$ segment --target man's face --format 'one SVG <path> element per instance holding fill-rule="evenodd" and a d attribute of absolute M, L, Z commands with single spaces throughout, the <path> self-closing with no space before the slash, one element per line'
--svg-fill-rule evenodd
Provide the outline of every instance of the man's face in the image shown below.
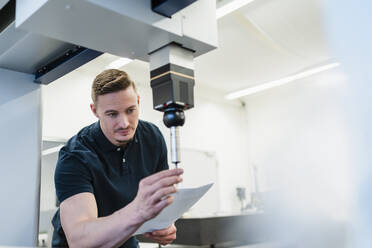
<path fill-rule="evenodd" d="M 139 114 L 139 97 L 132 86 L 127 89 L 98 96 L 95 104 L 91 104 L 91 109 L 100 121 L 100 125 L 103 132 L 110 142 L 117 146 L 124 145 L 133 138 L 138 124 Z"/>

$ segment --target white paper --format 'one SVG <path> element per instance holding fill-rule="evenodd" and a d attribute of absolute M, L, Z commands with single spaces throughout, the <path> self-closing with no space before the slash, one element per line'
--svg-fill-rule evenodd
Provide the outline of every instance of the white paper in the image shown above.
<path fill-rule="evenodd" d="M 180 189 L 173 195 L 174 199 L 173 203 L 164 209 L 162 211 L 159 215 L 152 219 L 146 222 L 136 231 L 134 235 L 142 234 L 148 232 L 150 232 L 167 228 L 172 224 L 179 218 L 199 200 L 200 200 L 203 195 L 212 187 L 213 183 L 196 188 L 190 188 Z"/>

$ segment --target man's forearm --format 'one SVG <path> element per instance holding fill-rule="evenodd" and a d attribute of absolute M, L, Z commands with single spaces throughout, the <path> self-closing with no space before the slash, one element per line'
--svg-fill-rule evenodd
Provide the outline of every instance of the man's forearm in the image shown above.
<path fill-rule="evenodd" d="M 89 193 L 83 193 L 73 196 L 61 203 L 60 209 L 61 221 L 64 230 L 70 247 L 118 247 L 131 237 L 135 232 L 144 222 L 153 218 L 159 214 L 162 210 L 173 202 L 172 194 L 176 192 L 175 184 L 183 181 L 180 176 L 183 172 L 182 168 L 172 170 L 162 171 L 141 180 L 139 184 L 137 195 L 133 201 L 125 207 L 106 217 L 96 218 L 97 214 L 97 209 L 95 200 L 93 195 Z"/>
<path fill-rule="evenodd" d="M 131 237 L 136 230 L 143 224 L 143 220 L 136 216 L 136 212 L 132 208 L 131 203 L 125 207 L 115 212 L 111 215 L 106 217 L 102 217 L 90 220 L 81 221 L 74 227 L 74 231 L 68 238 L 69 246 L 72 248 L 79 248 L 84 247 L 88 248 L 99 247 L 118 247 Z"/>

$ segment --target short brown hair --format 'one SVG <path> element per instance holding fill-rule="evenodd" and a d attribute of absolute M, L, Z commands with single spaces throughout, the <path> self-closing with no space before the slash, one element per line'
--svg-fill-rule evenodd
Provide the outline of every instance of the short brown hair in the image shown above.
<path fill-rule="evenodd" d="M 122 90 L 124 90 L 132 86 L 135 91 L 136 91 L 136 87 L 134 83 L 129 77 L 127 73 L 123 71 L 115 69 L 109 69 L 102 72 L 98 75 L 96 77 L 93 82 L 91 96 L 94 104 L 96 102 L 99 95 L 103 95 L 109 93 L 116 92 Z"/>

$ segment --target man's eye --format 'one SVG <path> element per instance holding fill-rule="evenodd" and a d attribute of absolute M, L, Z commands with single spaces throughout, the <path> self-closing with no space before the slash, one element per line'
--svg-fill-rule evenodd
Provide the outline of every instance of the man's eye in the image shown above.
<path fill-rule="evenodd" d="M 128 109 L 127 112 L 129 114 L 133 113 L 135 109 Z"/>
<path fill-rule="evenodd" d="M 111 117 L 116 117 L 118 115 L 115 113 L 109 113 L 108 116 Z"/>

